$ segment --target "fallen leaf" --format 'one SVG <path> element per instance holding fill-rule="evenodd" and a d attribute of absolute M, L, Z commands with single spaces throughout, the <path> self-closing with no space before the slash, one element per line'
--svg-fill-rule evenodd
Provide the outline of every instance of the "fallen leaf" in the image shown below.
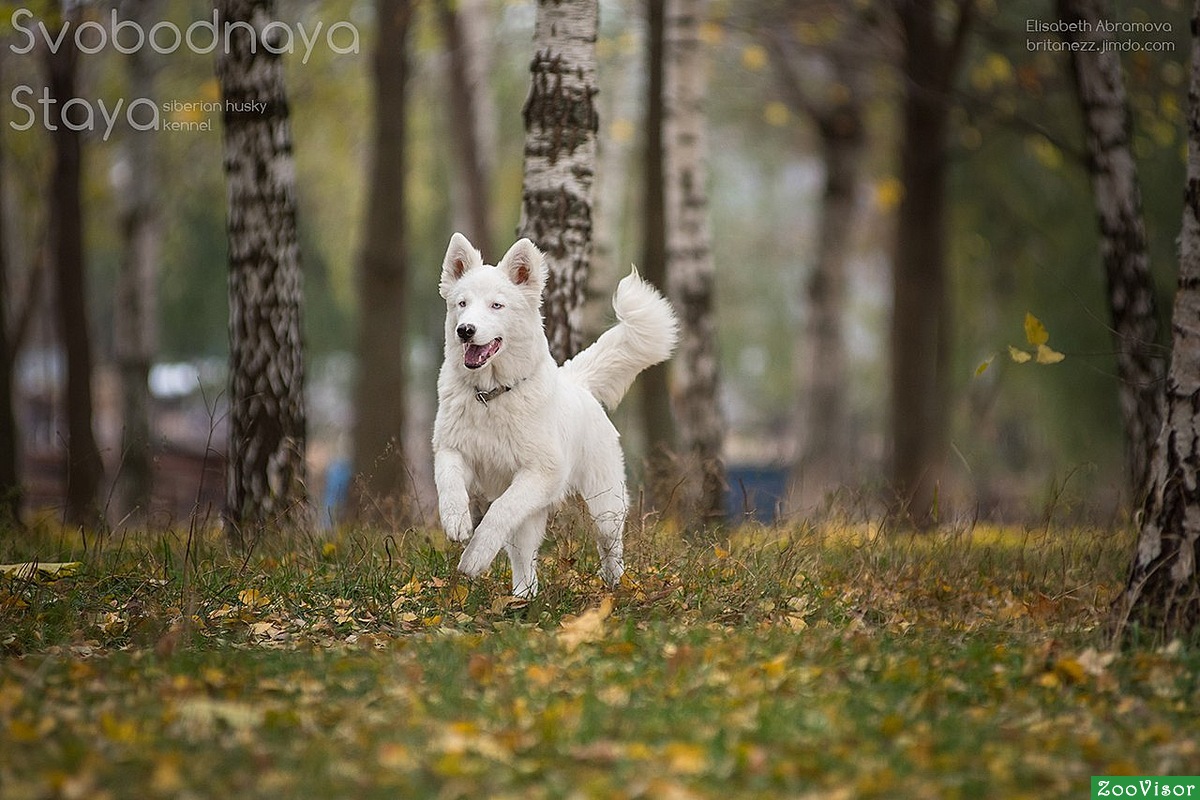
<path fill-rule="evenodd" d="M 564 618 L 558 633 L 558 639 L 569 652 L 573 652 L 579 645 L 588 642 L 596 641 L 604 637 L 605 629 L 605 620 L 610 616 L 613 609 L 613 600 L 612 596 L 606 596 L 597 608 L 586 611 L 576 617 Z"/>
<path fill-rule="evenodd" d="M 46 577 L 52 576 L 57 577 L 64 577 L 72 575 L 82 566 L 81 562 L 26 562 L 22 563 L 0 565 L 0 573 L 12 576 L 19 579 L 28 580 L 36 575 Z"/>

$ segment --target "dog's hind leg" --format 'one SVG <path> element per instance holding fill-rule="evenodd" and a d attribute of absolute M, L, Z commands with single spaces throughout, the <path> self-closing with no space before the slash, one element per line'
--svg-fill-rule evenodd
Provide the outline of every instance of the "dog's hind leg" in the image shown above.
<path fill-rule="evenodd" d="M 544 537 L 548 514 L 544 510 L 533 514 L 514 530 L 511 539 L 504 544 L 510 561 L 512 576 L 512 595 L 523 598 L 533 598 L 538 592 L 538 582 L 536 567 L 538 550 Z"/>
<path fill-rule="evenodd" d="M 623 534 L 628 508 L 628 503 L 624 482 L 620 481 L 616 486 L 588 495 L 585 500 L 596 527 L 596 539 L 600 562 L 600 576 L 611 587 L 617 587 L 624 572 L 623 547 Z"/>

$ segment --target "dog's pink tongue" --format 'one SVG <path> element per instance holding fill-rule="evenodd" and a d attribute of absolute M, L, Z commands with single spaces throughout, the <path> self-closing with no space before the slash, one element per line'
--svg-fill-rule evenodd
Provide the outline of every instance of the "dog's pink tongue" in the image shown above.
<path fill-rule="evenodd" d="M 471 369 L 481 368 L 499 348 L 499 340 L 497 339 L 485 345 L 466 344 L 464 352 L 464 365 Z"/>

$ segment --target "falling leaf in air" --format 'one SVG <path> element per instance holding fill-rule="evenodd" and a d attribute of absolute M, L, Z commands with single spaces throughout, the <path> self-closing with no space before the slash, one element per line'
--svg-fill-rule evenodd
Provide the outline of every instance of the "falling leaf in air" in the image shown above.
<path fill-rule="evenodd" d="M 1029 353 L 1010 345 L 1008 348 L 1011 359 L 1017 363 L 1024 363 L 1030 360 L 1032 357 Z"/>
<path fill-rule="evenodd" d="M 1024 328 L 1027 341 L 1030 345 L 1035 346 L 1043 345 L 1047 343 L 1049 338 L 1049 334 L 1046 328 L 1040 320 L 1032 314 L 1027 312 L 1024 321 Z"/>
<path fill-rule="evenodd" d="M 1053 364 L 1061 362 L 1065 357 L 1063 354 L 1054 350 L 1044 343 L 1037 346 L 1036 361 L 1040 364 Z"/>

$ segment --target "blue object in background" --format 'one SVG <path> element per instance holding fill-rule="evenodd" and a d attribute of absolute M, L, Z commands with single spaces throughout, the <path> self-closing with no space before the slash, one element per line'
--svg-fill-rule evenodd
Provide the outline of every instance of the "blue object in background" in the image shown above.
<path fill-rule="evenodd" d="M 725 499 L 726 520 L 734 524 L 747 521 L 754 521 L 765 524 L 776 522 L 787 487 L 787 469 L 782 466 L 728 465 L 726 479 L 728 486 Z"/>
<path fill-rule="evenodd" d="M 352 475 L 352 467 L 349 459 L 343 458 L 337 458 L 330 463 L 326 471 L 320 523 L 323 529 L 331 529 L 339 518 L 346 504 Z"/>

